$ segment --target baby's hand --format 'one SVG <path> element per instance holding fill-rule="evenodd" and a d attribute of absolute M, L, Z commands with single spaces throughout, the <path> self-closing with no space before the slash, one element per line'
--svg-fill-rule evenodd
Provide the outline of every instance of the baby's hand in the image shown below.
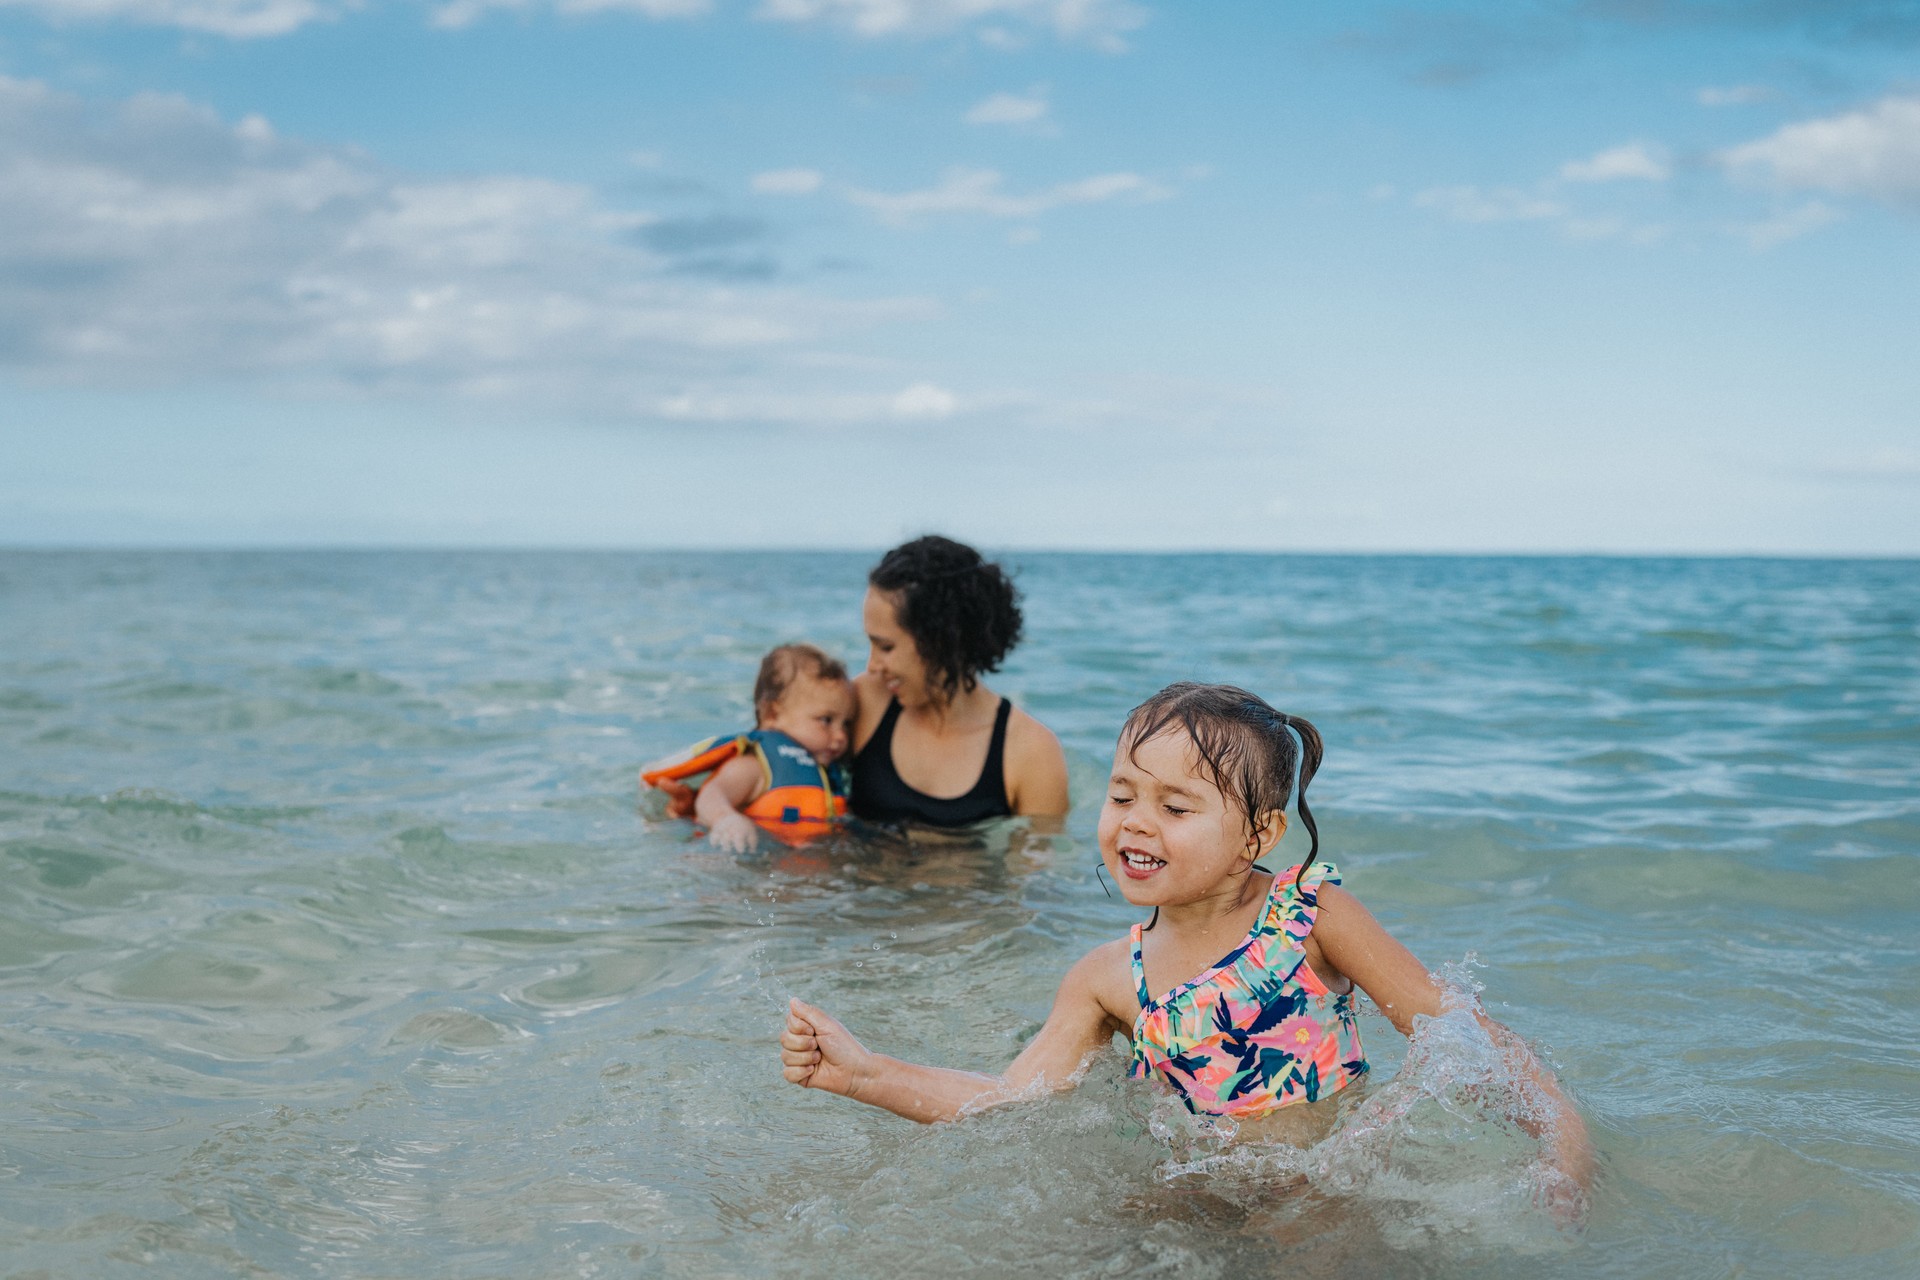
<path fill-rule="evenodd" d="M 759 828 L 746 816 L 736 812 L 727 815 L 715 822 L 709 834 L 709 841 L 715 848 L 734 853 L 750 852 L 758 846 L 760 835 Z"/>
<path fill-rule="evenodd" d="M 667 796 L 666 816 L 673 818 L 690 818 L 695 815 L 696 793 L 685 784 L 676 780 L 666 779 L 652 785 Z"/>
<path fill-rule="evenodd" d="M 855 1098 L 874 1057 L 839 1021 L 820 1010 L 795 998 L 790 1000 L 786 1030 L 780 1038 L 784 1078 L 805 1088 L 820 1089 Z"/>

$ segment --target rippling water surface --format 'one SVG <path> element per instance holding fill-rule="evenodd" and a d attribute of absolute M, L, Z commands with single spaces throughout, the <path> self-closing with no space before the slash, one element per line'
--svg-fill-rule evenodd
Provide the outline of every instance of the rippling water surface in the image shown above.
<path fill-rule="evenodd" d="M 995 682 L 1061 733 L 1077 802 L 1064 837 L 1006 827 L 949 846 L 849 838 L 807 851 L 724 857 L 635 799 L 638 762 L 742 721 L 757 656 L 777 640 L 807 636 L 855 660 L 865 556 L 0 553 L 0 1275 L 638 1276 L 1015 1274 L 1535 1276 L 1916 1275 L 1920 1262 L 1920 563 L 1017 555 L 1030 638 Z M 1412 1052 L 1378 1016 L 1364 1022 L 1377 1083 L 1342 1100 L 1329 1137 L 1306 1149 L 1227 1145 L 1190 1127 L 1109 1054 L 1077 1093 L 930 1130 L 781 1083 L 773 1037 L 789 993 L 831 1008 L 877 1049 L 961 1067 L 998 1069 L 1039 1025 L 1066 964 L 1134 918 L 1095 882 L 1091 833 L 1111 738 L 1125 709 L 1171 678 L 1239 681 L 1319 723 L 1330 745 L 1315 808 L 1348 885 L 1421 957 L 1484 984 L 1489 1009 L 1540 1046 L 1583 1106 L 1603 1168 L 1586 1230 L 1563 1232 L 1533 1202 L 1530 1143 L 1483 1107 L 1485 1055 L 1459 1029 L 1436 1024 Z"/>

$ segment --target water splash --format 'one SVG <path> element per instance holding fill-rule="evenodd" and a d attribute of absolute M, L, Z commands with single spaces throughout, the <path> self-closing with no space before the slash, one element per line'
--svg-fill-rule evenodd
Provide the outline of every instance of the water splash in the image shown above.
<path fill-rule="evenodd" d="M 1476 957 L 1471 953 L 1436 974 L 1446 989 L 1441 1014 L 1416 1017 L 1405 1060 L 1391 1080 L 1348 1089 L 1325 1104 L 1298 1109 L 1305 1114 L 1275 1135 L 1265 1121 L 1241 1125 L 1231 1119 L 1190 1116 L 1169 1099 L 1151 1115 L 1150 1129 L 1173 1153 L 1156 1171 L 1169 1185 L 1203 1181 L 1211 1193 L 1251 1204 L 1292 1188 L 1302 1206 L 1333 1200 L 1372 1219 L 1384 1242 L 1397 1249 L 1429 1248 L 1444 1242 L 1471 1250 L 1494 1246 L 1533 1253 L 1566 1243 L 1560 1223 L 1578 1218 L 1585 1194 L 1550 1158 L 1558 1107 L 1529 1069 L 1531 1054 L 1516 1042 L 1498 1043 L 1482 1022 Z"/>

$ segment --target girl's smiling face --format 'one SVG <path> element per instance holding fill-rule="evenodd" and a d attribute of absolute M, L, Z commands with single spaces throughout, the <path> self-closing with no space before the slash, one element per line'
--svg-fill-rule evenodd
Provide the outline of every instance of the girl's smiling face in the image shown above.
<path fill-rule="evenodd" d="M 1103 862 L 1128 901 L 1139 906 L 1170 906 L 1198 901 L 1235 886 L 1255 860 L 1246 818 L 1206 772 L 1184 731 L 1174 730 L 1128 747 L 1124 740 L 1117 752 L 1098 826 L 1098 841 Z M 1276 829 L 1261 832 L 1263 848 L 1275 841 L 1285 825 L 1282 817 Z"/>
<path fill-rule="evenodd" d="M 891 694 L 906 707 L 919 706 L 929 701 L 928 674 L 925 663 L 912 636 L 898 621 L 898 595 L 870 587 L 863 603 L 863 622 L 870 644 L 868 671 L 879 678 Z"/>

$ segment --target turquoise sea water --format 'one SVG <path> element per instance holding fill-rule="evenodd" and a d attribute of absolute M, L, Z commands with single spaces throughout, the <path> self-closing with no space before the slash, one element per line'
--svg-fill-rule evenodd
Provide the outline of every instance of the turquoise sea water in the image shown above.
<path fill-rule="evenodd" d="M 966 1275 L 1907 1276 L 1920 1270 L 1920 562 L 1016 555 L 1029 638 L 995 682 L 1061 734 L 1074 776 L 1067 835 L 1041 838 L 1011 824 L 956 844 L 848 838 L 799 855 L 721 856 L 635 798 L 637 763 L 743 720 L 756 658 L 774 641 L 807 636 L 857 661 L 864 555 L 0 553 L 0 1275 L 505 1276 Z M 1429 964 L 1483 984 L 1489 1010 L 1538 1044 L 1582 1105 L 1603 1174 L 1586 1230 L 1562 1233 L 1532 1204 L 1529 1143 L 1486 1108 L 1485 1054 L 1440 1025 L 1412 1053 L 1380 1018 L 1364 1021 L 1377 1083 L 1309 1150 L 1224 1146 L 1192 1129 L 1109 1054 L 1078 1092 L 932 1130 L 781 1083 L 773 1039 L 789 993 L 835 1010 L 876 1049 L 965 1068 L 999 1068 L 1039 1024 L 1066 964 L 1134 919 L 1094 878 L 1091 834 L 1111 738 L 1126 708 L 1171 678 L 1232 679 L 1317 722 L 1330 744 L 1314 807 L 1349 887 Z"/>

